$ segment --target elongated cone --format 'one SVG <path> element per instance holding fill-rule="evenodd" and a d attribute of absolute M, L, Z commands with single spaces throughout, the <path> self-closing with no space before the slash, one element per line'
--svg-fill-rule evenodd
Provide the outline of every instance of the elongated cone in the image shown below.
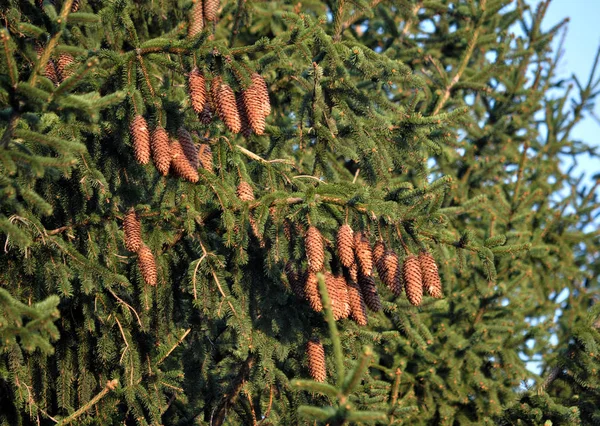
<path fill-rule="evenodd" d="M 168 173 L 171 161 L 171 150 L 169 142 L 169 137 L 165 129 L 161 126 L 157 126 L 152 133 L 151 138 L 151 148 L 153 160 L 158 171 L 165 177 Z"/>
<path fill-rule="evenodd" d="M 144 280 L 148 285 L 155 286 L 157 282 L 157 270 L 155 260 L 153 255 L 150 249 L 143 243 L 142 243 L 138 252 L 138 265 L 140 269 L 142 276 Z"/>
<path fill-rule="evenodd" d="M 204 169 L 210 172 L 210 173 L 214 173 L 213 165 L 213 161 L 212 150 L 208 144 L 201 144 L 199 148 L 199 157 L 200 163 Z"/>
<path fill-rule="evenodd" d="M 188 161 L 193 168 L 198 169 L 200 164 L 198 150 L 196 146 L 193 141 L 191 134 L 184 128 L 180 127 L 178 130 L 178 140 Z"/>
<path fill-rule="evenodd" d="M 366 305 L 362 295 L 361 290 L 358 284 L 354 282 L 349 282 L 347 285 L 347 291 L 351 310 L 350 315 L 353 320 L 359 325 L 363 326 L 367 324 L 367 316 Z"/>
<path fill-rule="evenodd" d="M 381 240 L 379 240 L 374 244 L 372 252 L 373 258 L 373 262 L 378 272 L 378 275 L 383 283 L 385 279 L 385 271 L 383 262 L 383 258 L 386 250 L 385 243 Z"/>
<path fill-rule="evenodd" d="M 133 144 L 134 154 L 137 162 L 141 164 L 147 164 L 150 159 L 151 150 L 150 145 L 150 134 L 147 123 L 143 116 L 138 114 L 133 119 L 130 126 L 130 132 Z"/>
<path fill-rule="evenodd" d="M 305 296 L 309 303 L 309 304 L 314 311 L 319 312 L 323 309 L 322 302 L 319 290 L 319 286 L 317 277 L 315 273 L 310 271 L 305 272 L 304 289 Z"/>
<path fill-rule="evenodd" d="M 350 311 L 349 297 L 348 296 L 347 287 L 344 279 L 333 275 L 329 272 L 325 272 L 325 281 L 331 304 L 333 316 L 336 321 L 344 318 L 348 318 Z"/>
<path fill-rule="evenodd" d="M 442 298 L 443 296 L 441 280 L 440 279 L 437 265 L 434 258 L 429 252 L 424 251 L 419 254 L 419 261 L 420 263 L 423 281 L 423 286 L 427 294 L 435 298 Z"/>
<path fill-rule="evenodd" d="M 266 83 L 262 76 L 257 73 L 253 73 L 251 77 L 252 81 L 252 87 L 256 87 L 256 95 L 260 100 L 262 108 L 262 113 L 264 117 L 268 116 L 271 112 L 271 108 L 268 90 Z"/>
<path fill-rule="evenodd" d="M 200 70 L 196 67 L 188 74 L 188 89 L 192 107 L 195 112 L 199 114 L 203 112 L 207 104 L 207 97 L 206 82 L 204 77 Z M 194 7 L 198 6 L 196 4 Z"/>
<path fill-rule="evenodd" d="M 171 151 L 172 155 L 171 164 L 177 175 L 186 180 L 190 182 L 194 183 L 198 182 L 199 178 L 197 169 L 192 166 L 188 160 L 181 145 L 177 139 L 173 139 L 171 142 Z"/>
<path fill-rule="evenodd" d="M 221 77 L 215 77 L 211 85 L 211 91 L 213 98 L 216 103 L 216 109 L 219 117 L 233 133 L 239 133 L 241 129 L 241 121 L 237 107 L 236 97 L 231 87 L 223 82 Z"/>
<path fill-rule="evenodd" d="M 309 269 L 313 272 L 318 272 L 322 270 L 324 266 L 324 248 L 322 235 L 316 227 L 310 226 L 307 231 L 305 238 L 305 249 L 308 260 Z"/>
<path fill-rule="evenodd" d="M 252 84 L 247 89 L 242 92 L 243 103 L 251 126 L 253 131 L 258 135 L 264 134 L 265 126 L 265 118 L 270 112 L 269 98 L 265 82 L 259 74 L 255 73 L 252 76 Z"/>
<path fill-rule="evenodd" d="M 373 265 L 372 252 L 371 247 L 369 241 L 365 235 L 361 232 L 356 232 L 354 235 L 354 248 L 356 257 L 358 260 L 359 267 L 363 275 L 368 276 L 372 274 Z"/>
<path fill-rule="evenodd" d="M 401 273 L 398 256 L 395 252 L 391 250 L 387 250 L 384 255 L 383 259 L 384 279 L 382 280 L 386 285 L 391 292 L 396 296 L 400 296 L 402 292 Z"/>
<path fill-rule="evenodd" d="M 301 299 L 305 299 L 304 285 L 299 278 L 298 274 L 292 262 L 288 261 L 285 266 L 284 269 L 287 279 L 293 292 L 297 297 Z"/>
<path fill-rule="evenodd" d="M 134 252 L 138 252 L 142 244 L 141 224 L 136 214 L 135 210 L 132 207 L 127 213 L 124 218 L 123 226 L 125 235 L 125 245 L 128 250 Z"/>
<path fill-rule="evenodd" d="M 359 273 L 358 282 L 364 301 L 368 308 L 375 312 L 381 311 L 381 301 L 378 294 L 374 278 L 371 276 L 366 276 Z"/>
<path fill-rule="evenodd" d="M 337 234 L 336 241 L 337 249 L 340 261 L 344 267 L 350 268 L 355 261 L 354 250 L 354 233 L 351 227 L 347 224 L 344 224 L 339 227 Z"/>
<path fill-rule="evenodd" d="M 61 53 L 56 63 L 56 68 L 61 82 L 65 80 L 73 74 L 73 68 L 74 58 L 69 54 Z"/>
<path fill-rule="evenodd" d="M 193 5 L 189 17 L 188 34 L 188 38 L 193 38 L 203 30 L 204 26 L 204 12 L 203 10 L 204 6 L 202 0 L 193 0 Z"/>
<path fill-rule="evenodd" d="M 240 131 L 243 136 L 247 138 L 251 135 L 253 130 L 250 124 L 247 112 L 241 96 L 240 94 L 236 94 L 236 103 L 241 123 L 241 129 Z"/>
<path fill-rule="evenodd" d="M 238 186 L 236 190 L 236 193 L 239 199 L 243 201 L 251 201 L 255 200 L 255 199 L 252 186 L 247 182 L 245 181 L 241 181 Z"/>
<path fill-rule="evenodd" d="M 326 368 L 325 355 L 324 348 L 321 342 L 317 339 L 312 339 L 308 341 L 306 349 L 307 353 L 308 365 L 309 373 L 313 380 L 320 382 L 324 382 L 327 376 L 326 372 Z"/>
<path fill-rule="evenodd" d="M 423 289 L 421 269 L 419 260 L 415 255 L 410 255 L 405 259 L 402 271 L 403 280 L 405 285 L 405 289 L 407 297 L 410 303 L 415 306 L 419 306 L 422 300 L 423 293 Z"/>
<path fill-rule="evenodd" d="M 211 22 L 215 21 L 217 18 L 218 11 L 220 6 L 220 0 L 204 0 L 204 16 L 206 20 L 206 21 Z"/>

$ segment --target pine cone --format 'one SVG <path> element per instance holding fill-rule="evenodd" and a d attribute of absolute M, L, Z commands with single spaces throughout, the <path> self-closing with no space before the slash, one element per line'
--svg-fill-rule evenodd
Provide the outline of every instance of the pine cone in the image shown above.
<path fill-rule="evenodd" d="M 148 285 L 155 286 L 157 283 L 157 270 L 155 260 L 153 255 L 150 249 L 143 243 L 142 243 L 138 252 L 138 265 L 144 280 Z"/>
<path fill-rule="evenodd" d="M 252 128 L 250 124 L 247 112 L 244 103 L 240 94 L 236 94 L 236 103 L 238 112 L 240 117 L 241 125 L 241 134 L 246 138 L 250 137 L 252 133 Z"/>
<path fill-rule="evenodd" d="M 61 82 L 65 80 L 73 74 L 73 69 L 72 65 L 74 62 L 74 58 L 69 54 L 61 53 L 56 63 L 56 69 Z"/>
<path fill-rule="evenodd" d="M 265 117 L 271 114 L 271 108 L 268 90 L 265 80 L 257 73 L 253 73 L 251 77 L 252 81 L 251 87 L 255 87 L 255 91 L 256 97 L 260 98 L 260 103 L 262 107 L 262 115 Z"/>
<path fill-rule="evenodd" d="M 171 164 L 177 175 L 190 182 L 195 183 L 199 180 L 198 170 L 192 166 L 188 160 L 181 145 L 178 140 L 174 139 L 171 142 L 171 151 L 172 155 Z"/>
<path fill-rule="evenodd" d="M 443 296 L 441 280 L 440 279 L 437 265 L 434 258 L 429 252 L 423 251 L 418 256 L 420 264 L 423 282 L 423 286 L 427 294 L 435 298 L 442 298 Z"/>
<path fill-rule="evenodd" d="M 325 281 L 331 305 L 333 316 L 336 321 L 348 317 L 350 313 L 350 307 L 348 294 L 345 281 L 342 277 L 335 276 L 329 272 L 325 272 Z"/>
<path fill-rule="evenodd" d="M 165 129 L 161 126 L 157 126 L 152 133 L 151 138 L 151 148 L 153 160 L 158 171 L 165 177 L 168 173 L 171 161 L 171 154 L 169 141 L 169 137 Z"/>
<path fill-rule="evenodd" d="M 386 250 L 385 244 L 382 240 L 378 240 L 374 245 L 372 255 L 373 253 L 373 262 L 378 272 L 378 275 L 383 283 L 385 279 L 385 271 L 383 262 L 383 258 Z"/>
<path fill-rule="evenodd" d="M 60 85 L 60 80 L 59 75 L 57 71 L 55 62 L 51 59 L 49 59 L 44 68 L 43 75 L 51 81 L 56 86 Z M 43 53 L 44 49 L 41 45 L 36 45 L 35 48 L 37 55 L 38 60 Z"/>
<path fill-rule="evenodd" d="M 203 168 L 211 173 L 214 173 L 213 167 L 213 163 L 212 150 L 208 144 L 201 144 L 199 148 L 199 161 Z"/>
<path fill-rule="evenodd" d="M 316 227 L 310 225 L 305 237 L 305 249 L 308 261 L 309 270 L 316 273 L 322 270 L 324 266 L 324 248 L 322 235 Z"/>
<path fill-rule="evenodd" d="M 366 276 L 359 273 L 358 279 L 358 283 L 362 293 L 364 301 L 368 308 L 375 312 L 381 311 L 381 302 L 377 290 L 374 278 L 371 276 Z"/>
<path fill-rule="evenodd" d="M 211 22 L 216 21 L 217 17 L 218 10 L 220 6 L 220 0 L 205 0 L 204 3 L 204 16 L 206 20 L 206 21 Z"/>
<path fill-rule="evenodd" d="M 243 201 L 251 201 L 255 200 L 253 189 L 251 185 L 245 181 L 241 181 L 238 186 L 236 190 L 236 193 L 239 199 Z"/>
<path fill-rule="evenodd" d="M 266 105 L 265 102 L 268 104 L 269 102 L 268 92 L 266 92 L 266 84 L 259 74 L 254 73 L 252 76 L 252 84 L 247 89 L 242 92 L 243 104 L 253 131 L 258 135 L 264 134 L 265 126 L 265 117 L 270 113 L 270 105 Z"/>
<path fill-rule="evenodd" d="M 347 291 L 351 310 L 350 315 L 353 320 L 359 325 L 363 326 L 367 324 L 367 314 L 365 302 L 362 296 L 360 288 L 358 284 L 354 282 L 347 283 Z"/>
<path fill-rule="evenodd" d="M 356 262 L 356 261 L 352 263 L 352 264 L 348 269 L 348 274 L 350 278 L 350 280 L 354 282 L 358 282 L 358 266 Z"/>
<path fill-rule="evenodd" d="M 363 275 L 369 276 L 372 275 L 373 264 L 372 253 L 369 241 L 365 235 L 361 232 L 356 232 L 354 235 L 354 248 L 356 256 L 358 260 L 359 267 Z"/>
<path fill-rule="evenodd" d="M 137 162 L 141 164 L 148 164 L 150 157 L 150 135 L 147 123 L 143 116 L 138 114 L 133 119 L 130 126 L 130 132 L 133 143 L 134 155 Z"/>
<path fill-rule="evenodd" d="M 198 150 L 196 146 L 193 141 L 191 134 L 184 128 L 180 127 L 178 130 L 178 140 L 183 150 L 185 156 L 188 161 L 193 168 L 197 170 L 200 164 Z"/>
<path fill-rule="evenodd" d="M 71 13 L 76 13 L 80 8 L 80 0 L 73 0 L 71 7 Z"/>
<path fill-rule="evenodd" d="M 211 122 L 213 117 L 213 113 L 210 106 L 209 102 L 206 102 L 203 109 L 201 113 L 199 113 L 199 118 L 200 122 L 204 125 L 209 125 Z"/>
<path fill-rule="evenodd" d="M 219 117 L 233 133 L 239 133 L 241 129 L 241 121 L 237 107 L 235 95 L 231 87 L 223 82 L 221 77 L 218 76 L 213 79 L 211 86 L 211 93 L 216 104 L 216 109 Z"/>
<path fill-rule="evenodd" d="M 125 245 L 128 251 L 137 252 L 143 243 L 142 241 L 141 228 L 141 224 L 136 214 L 135 210 L 132 207 L 127 213 L 124 218 L 123 225 L 125 236 Z"/>
<path fill-rule="evenodd" d="M 415 255 L 410 255 L 405 259 L 402 271 L 403 280 L 405 285 L 405 289 L 407 297 L 410 303 L 415 306 L 419 306 L 422 300 L 423 289 L 421 269 L 419 260 Z"/>
<path fill-rule="evenodd" d="M 354 249 L 354 235 L 352 228 L 348 224 L 344 224 L 339 227 L 336 239 L 337 248 L 340 261 L 344 267 L 350 268 L 355 262 Z"/>
<path fill-rule="evenodd" d="M 311 307 L 314 311 L 319 312 L 323 309 L 322 302 L 319 290 L 318 280 L 315 273 L 310 271 L 305 272 L 304 288 L 304 292 L 305 296 L 309 303 Z"/>
<path fill-rule="evenodd" d="M 207 105 L 207 95 L 205 78 L 199 69 L 196 67 L 189 73 L 188 80 L 188 89 L 192 107 L 196 113 L 201 114 Z M 196 8 L 200 3 L 200 10 L 201 8 L 201 1 L 193 6 Z"/>
<path fill-rule="evenodd" d="M 318 339 L 312 339 L 308 341 L 306 349 L 307 353 L 308 365 L 310 375 L 315 381 L 320 382 L 324 382 L 326 379 L 326 367 L 324 347 Z"/>
<path fill-rule="evenodd" d="M 192 38 L 201 33 L 204 27 L 204 21 L 203 4 L 202 0 L 193 0 L 193 5 L 189 17 L 188 34 L 188 38 Z"/>
<path fill-rule="evenodd" d="M 304 285 L 299 278 L 297 271 L 296 271 L 292 262 L 288 261 L 285 266 L 284 269 L 287 279 L 293 292 L 298 298 L 302 299 L 306 298 L 304 290 Z"/>
<path fill-rule="evenodd" d="M 383 263 L 384 277 L 382 280 L 388 288 L 396 296 L 400 296 L 402 292 L 401 273 L 399 265 L 399 260 L 397 254 L 391 250 L 387 250 L 384 255 L 382 262 Z"/>

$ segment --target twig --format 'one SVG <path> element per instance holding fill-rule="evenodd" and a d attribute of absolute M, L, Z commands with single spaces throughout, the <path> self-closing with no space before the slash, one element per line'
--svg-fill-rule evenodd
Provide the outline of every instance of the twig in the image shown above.
<path fill-rule="evenodd" d="M 160 358 L 156 364 L 157 365 L 161 364 L 181 343 L 185 338 L 191 331 L 191 329 L 187 329 L 184 333 L 175 344 L 164 356 Z"/>
<path fill-rule="evenodd" d="M 253 354 L 249 354 L 247 358 L 242 365 L 237 376 L 234 380 L 231 389 L 223 398 L 219 404 L 215 409 L 214 417 L 211 419 L 210 426 L 221 426 L 224 422 L 227 410 L 230 407 L 234 404 L 252 367 L 255 359 Z"/>
<path fill-rule="evenodd" d="M 87 403 L 68 417 L 60 421 L 56 426 L 63 426 L 68 424 L 83 414 L 93 406 L 99 402 L 108 392 L 113 390 L 117 387 L 119 383 L 117 379 L 114 379 L 107 382 L 103 390 L 101 391 L 95 396 Z"/>
<path fill-rule="evenodd" d="M 139 323 L 140 328 L 143 328 L 143 326 L 140 318 L 136 310 L 130 305 L 117 296 L 112 290 L 113 289 L 108 288 L 108 290 L 119 302 L 123 304 L 131 310 L 135 315 L 137 319 L 138 325 Z"/>

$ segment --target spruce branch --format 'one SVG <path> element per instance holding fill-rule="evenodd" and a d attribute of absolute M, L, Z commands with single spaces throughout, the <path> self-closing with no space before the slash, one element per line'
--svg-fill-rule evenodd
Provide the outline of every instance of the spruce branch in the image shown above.
<path fill-rule="evenodd" d="M 211 417 L 210 426 L 221 426 L 225 420 L 227 410 L 235 404 L 239 394 L 243 387 L 246 380 L 255 361 L 255 355 L 250 353 L 244 362 L 243 362 L 241 367 L 228 392 L 221 400 L 215 411 Z"/>
<path fill-rule="evenodd" d="M 113 379 L 108 381 L 103 389 L 96 395 L 87 403 L 68 417 L 58 422 L 56 426 L 64 426 L 71 423 L 95 405 L 111 391 L 115 390 L 119 383 L 117 379 Z"/>

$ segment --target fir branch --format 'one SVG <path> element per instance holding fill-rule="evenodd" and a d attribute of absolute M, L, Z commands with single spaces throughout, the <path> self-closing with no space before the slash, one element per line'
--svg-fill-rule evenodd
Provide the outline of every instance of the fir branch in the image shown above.
<path fill-rule="evenodd" d="M 228 409 L 234 405 L 241 390 L 254 364 L 255 360 L 254 354 L 249 354 L 245 361 L 243 363 L 236 377 L 231 384 L 230 389 L 221 400 L 215 411 L 211 417 L 210 426 L 222 426 L 226 416 Z"/>
<path fill-rule="evenodd" d="M 98 403 L 102 398 L 111 391 L 116 389 L 119 383 L 117 379 L 113 379 L 108 381 L 105 386 L 103 390 L 101 391 L 95 396 L 87 403 L 68 417 L 58 422 L 57 426 L 64 426 L 72 422 L 87 411 L 92 407 Z"/>
<path fill-rule="evenodd" d="M 160 365 L 178 346 L 182 343 L 185 338 L 191 331 L 192 330 L 188 328 L 178 340 L 169 350 L 166 354 L 161 357 L 157 362 L 156 365 Z"/>

